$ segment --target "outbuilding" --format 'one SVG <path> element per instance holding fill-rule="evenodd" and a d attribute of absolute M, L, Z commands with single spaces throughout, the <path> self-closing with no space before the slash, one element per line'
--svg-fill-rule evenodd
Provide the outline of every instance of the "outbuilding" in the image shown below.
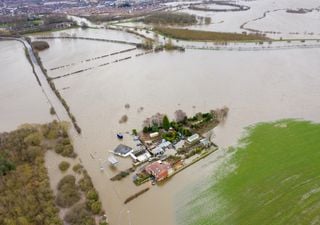
<path fill-rule="evenodd" d="M 200 137 L 199 134 L 195 133 L 197 134 L 194 134 L 191 136 L 187 138 L 187 142 L 188 144 L 192 144 L 199 140 Z"/>
<path fill-rule="evenodd" d="M 133 149 L 128 146 L 121 144 L 120 144 L 113 150 L 114 154 L 124 157 L 125 157 L 129 156 L 132 151 L 132 150 Z"/>

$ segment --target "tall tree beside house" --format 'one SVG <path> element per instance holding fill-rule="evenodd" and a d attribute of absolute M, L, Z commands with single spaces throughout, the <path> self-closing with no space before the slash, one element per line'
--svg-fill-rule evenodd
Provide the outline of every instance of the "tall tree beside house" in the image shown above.
<path fill-rule="evenodd" d="M 165 115 L 163 118 L 163 124 L 162 124 L 164 129 L 167 131 L 169 130 L 170 126 L 170 122 L 167 116 Z"/>

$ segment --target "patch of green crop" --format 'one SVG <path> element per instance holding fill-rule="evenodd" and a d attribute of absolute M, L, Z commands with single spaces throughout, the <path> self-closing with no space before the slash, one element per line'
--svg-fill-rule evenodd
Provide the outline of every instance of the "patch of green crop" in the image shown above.
<path fill-rule="evenodd" d="M 248 129 L 248 135 L 240 141 L 242 147 L 238 147 L 232 159 L 225 165 L 225 169 L 234 164 L 236 168 L 205 190 L 199 193 L 185 205 L 183 212 L 179 214 L 179 223 L 186 225 L 279 225 L 298 224 L 303 225 L 320 224 L 320 125 L 305 121 L 286 120 L 269 123 L 262 123 Z"/>

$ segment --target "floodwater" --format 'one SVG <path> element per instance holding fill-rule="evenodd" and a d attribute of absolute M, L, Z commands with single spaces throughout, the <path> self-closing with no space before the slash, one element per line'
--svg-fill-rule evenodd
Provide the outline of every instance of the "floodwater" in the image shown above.
<path fill-rule="evenodd" d="M 0 41 L 0 63 L 1 67 L 0 78 L 0 132 L 13 130 L 23 123 L 44 123 L 52 120 L 53 118 L 49 113 L 50 106 L 42 92 L 32 72 L 32 68 L 26 57 L 22 43 L 15 41 Z"/>
<path fill-rule="evenodd" d="M 243 133 L 243 128 L 258 122 L 275 120 L 285 118 L 299 118 L 316 121 L 320 121 L 320 76 L 320 49 L 303 49 L 260 51 L 220 51 L 188 50 L 184 53 L 176 52 L 164 52 L 136 57 L 137 50 L 120 54 L 116 57 L 133 57 L 127 60 L 100 67 L 96 60 L 78 64 L 87 58 L 97 57 L 118 50 L 127 49 L 126 45 L 111 44 L 98 41 L 72 40 L 50 40 L 51 47 L 40 54 L 50 76 L 54 77 L 88 67 L 92 69 L 53 81 L 70 107 L 83 133 L 79 136 L 72 128 L 71 132 L 76 150 L 83 165 L 87 169 L 98 192 L 111 224 L 116 225 L 132 224 L 137 225 L 176 225 L 175 213 L 178 208 L 177 195 L 193 184 L 205 184 L 206 180 L 227 157 L 224 148 L 235 144 Z M 121 159 L 117 169 L 110 168 L 105 162 L 108 155 L 120 142 L 116 138 L 117 131 L 125 133 L 124 143 L 133 146 L 132 136 L 125 134 L 135 128 L 139 130 L 144 119 L 158 112 L 165 113 L 172 118 L 175 110 L 182 109 L 189 115 L 214 109 L 225 105 L 231 109 L 225 124 L 221 125 L 214 130 L 216 136 L 214 140 L 222 149 L 180 173 L 161 187 L 148 184 L 138 187 L 133 184 L 130 176 L 121 181 L 110 182 L 109 178 L 118 172 L 131 166 L 130 159 Z M 24 57 L 23 49 L 18 42 L 0 42 L 1 56 L 0 64 L 2 68 L 12 68 L 1 71 L 0 96 L 3 104 L 0 111 L 1 121 L 1 129 L 9 129 L 22 122 L 44 122 L 50 119 L 49 108 L 27 62 Z M 71 29 L 47 34 L 64 36 L 64 31 L 70 35 L 132 41 L 135 36 L 117 31 L 111 32 L 104 29 Z M 126 205 L 122 204 L 126 198 L 147 186 L 152 186 L 151 190 Z M 28 95 L 20 95 L 19 99 L 12 94 L 22 90 L 27 90 Z M 70 63 L 76 64 L 60 70 L 49 69 Z M 123 124 L 118 122 L 122 115 L 128 115 L 128 122 Z M 99 64 L 109 62 L 109 58 L 101 58 Z M 22 78 L 26 79 L 25 83 L 31 82 L 30 86 L 21 85 Z M 53 181 L 57 181 L 56 173 L 52 172 Z M 124 108 L 127 103 L 131 105 L 129 109 Z M 29 69 L 28 76 L 22 76 Z M 139 111 L 140 106 L 145 109 Z"/>
<path fill-rule="evenodd" d="M 211 17 L 211 24 L 207 25 L 193 25 L 186 28 L 191 29 L 224 32 L 236 32 L 241 33 L 248 30 L 240 29 L 242 24 L 247 23 L 245 27 L 246 28 L 254 29 L 263 32 L 273 32 L 265 34 L 269 37 L 276 38 L 320 38 L 320 12 L 319 10 L 320 4 L 318 0 L 299 1 L 300 0 L 279 0 L 275 1 L 271 0 L 260 0 L 256 1 L 238 1 L 237 4 L 244 5 L 251 7 L 249 11 L 229 12 L 210 12 L 185 9 L 179 11 L 204 17 Z M 300 9 L 298 8 L 313 9 L 317 8 L 319 9 L 305 14 L 287 13 L 285 9 Z M 254 20 L 263 16 L 266 11 L 272 11 L 265 17 L 255 21 Z M 215 4 L 210 6 L 216 8 Z M 271 12 L 278 9 L 279 11 Z"/>
<path fill-rule="evenodd" d="M 92 29 L 74 28 L 70 28 L 72 29 L 68 29 L 54 32 L 48 32 L 36 33 L 31 36 L 33 37 L 50 36 L 57 37 L 66 36 L 73 37 L 71 36 L 81 37 L 85 37 L 103 39 L 116 40 L 120 41 L 133 42 L 140 43 L 142 40 L 142 38 L 137 36 L 120 31 L 116 30 L 102 29 Z"/>
<path fill-rule="evenodd" d="M 174 52 L 169 53 L 165 52 L 145 55 L 104 67 L 98 67 L 76 75 L 54 80 L 57 87 L 70 106 L 83 132 L 81 136 L 73 134 L 75 146 L 80 158 L 93 180 L 95 186 L 99 192 L 102 202 L 111 223 L 119 225 L 132 224 L 140 225 L 149 224 L 159 225 L 168 224 L 175 224 L 176 196 L 188 186 L 205 181 L 226 156 L 223 149 L 217 152 L 176 176 L 163 186 L 152 186 L 151 190 L 126 205 L 122 204 L 126 198 L 149 185 L 149 183 L 137 188 L 131 181 L 131 176 L 121 181 L 112 182 L 108 179 L 121 170 L 130 167 L 130 159 L 120 159 L 120 166 L 115 170 L 110 168 L 105 162 L 109 153 L 119 142 L 116 138 L 116 132 L 131 132 L 133 128 L 140 129 L 144 119 L 158 112 L 165 113 L 172 117 L 175 110 L 183 109 L 190 115 L 200 111 L 208 111 L 225 105 L 230 108 L 230 114 L 225 124 L 215 129 L 215 142 L 222 148 L 235 144 L 246 126 L 262 121 L 269 121 L 284 118 L 300 118 L 319 121 L 320 78 L 318 74 L 319 66 L 320 49 L 296 49 L 294 50 L 282 50 L 251 52 L 210 51 L 188 50 L 184 53 Z M 44 65 L 48 67 L 62 65 L 69 57 L 63 53 L 70 43 L 69 41 L 55 41 L 52 48 L 42 53 Z M 86 43 L 90 46 L 89 41 L 72 42 L 72 61 L 82 61 L 81 48 L 86 48 Z M 128 115 L 129 121 L 123 125 L 118 122 L 122 115 Z M 123 143 L 132 146 L 132 137 L 126 134 Z M 74 68 L 68 67 L 65 72 L 72 72 Z M 123 106 L 130 103 L 129 110 Z M 143 111 L 139 112 L 139 107 L 144 107 Z M 101 165 L 105 170 L 100 171 Z M 96 42 L 97 47 L 101 42 Z M 61 53 L 56 49 L 62 49 Z M 86 65 L 91 66 L 90 61 Z"/>

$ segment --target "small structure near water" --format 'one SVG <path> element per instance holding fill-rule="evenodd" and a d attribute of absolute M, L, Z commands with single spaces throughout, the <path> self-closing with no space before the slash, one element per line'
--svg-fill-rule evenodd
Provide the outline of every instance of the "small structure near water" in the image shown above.
<path fill-rule="evenodd" d="M 117 155 L 122 157 L 126 157 L 129 156 L 133 149 L 131 147 L 121 144 L 119 144 L 113 151 L 113 153 Z"/>
<path fill-rule="evenodd" d="M 131 158 L 135 161 L 142 162 L 146 162 L 151 156 L 151 154 L 145 149 L 139 149 L 141 150 L 132 151 L 130 154 Z"/>
<path fill-rule="evenodd" d="M 111 156 L 108 157 L 108 162 L 109 162 L 111 166 L 116 166 L 119 162 L 115 157 L 111 155 Z"/>
<path fill-rule="evenodd" d="M 190 144 L 194 143 L 199 140 L 200 137 L 199 134 L 195 133 L 197 134 L 194 134 L 191 136 L 187 138 L 187 142 Z"/>

